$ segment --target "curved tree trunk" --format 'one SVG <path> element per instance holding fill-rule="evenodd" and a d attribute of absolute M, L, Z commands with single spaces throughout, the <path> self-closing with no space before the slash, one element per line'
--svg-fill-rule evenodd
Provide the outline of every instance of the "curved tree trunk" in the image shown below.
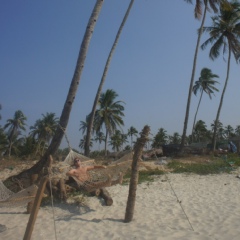
<path fill-rule="evenodd" d="M 229 52 L 227 68 L 227 73 L 224 87 L 222 93 L 218 109 L 215 121 L 213 137 L 212 142 L 213 147 L 213 151 L 215 151 L 216 147 L 216 140 L 217 128 L 217 124 L 219 119 L 222 106 L 225 92 L 226 90 L 229 77 L 230 69 L 231 52 L 231 48 L 229 46 Z"/>
<path fill-rule="evenodd" d="M 130 183 L 129 187 L 129 191 L 126 209 L 124 222 L 127 223 L 131 221 L 132 221 L 134 212 L 136 195 L 138 180 L 138 172 L 139 164 L 138 164 L 141 158 L 143 150 L 143 148 L 148 140 L 148 137 L 150 130 L 149 126 L 145 126 L 142 131 L 140 138 L 137 141 L 136 145 L 134 149 L 134 152 L 132 164 L 132 169 Z"/>
<path fill-rule="evenodd" d="M 197 43 L 194 56 L 194 60 L 193 65 L 191 78 L 189 88 L 187 104 L 185 117 L 183 131 L 181 143 L 181 151 L 182 151 L 185 144 L 186 137 L 187 127 L 189 116 L 190 107 L 191 101 L 192 91 L 194 80 L 196 67 L 198 52 L 199 47 L 200 43 L 201 35 L 202 37 L 203 28 L 206 16 L 207 8 L 207 2 L 205 5 L 204 13 L 200 28 L 198 36 Z"/>
<path fill-rule="evenodd" d="M 97 106 L 102 90 L 103 85 L 105 81 L 110 63 L 115 49 L 117 45 L 119 39 L 123 28 L 127 19 L 131 9 L 134 2 L 134 0 L 131 0 L 125 15 L 119 29 L 115 38 L 115 40 L 109 54 L 107 61 L 105 65 L 104 71 L 99 85 L 97 92 L 92 109 L 90 116 L 89 122 L 87 128 L 86 138 L 85 147 L 85 156 L 89 156 L 90 152 L 90 148 L 91 132 L 92 132 L 95 115 L 96 110 Z"/>
<path fill-rule="evenodd" d="M 193 137 L 193 133 L 195 126 L 196 119 L 199 108 L 201 101 L 203 93 L 203 88 L 201 94 L 199 101 L 195 115 L 192 129 L 192 143 L 194 139 Z"/>
<path fill-rule="evenodd" d="M 60 119 L 59 125 L 51 142 L 47 150 L 44 155 L 34 166 L 27 170 L 23 172 L 14 178 L 29 178 L 29 174 L 30 175 L 40 172 L 46 163 L 50 155 L 53 155 L 59 147 L 69 120 L 70 114 L 75 97 L 79 84 L 81 75 L 86 57 L 88 49 L 93 32 L 95 26 L 100 12 L 103 4 L 104 0 L 96 0 L 96 2 L 88 23 L 82 42 L 80 49 L 74 74 L 71 83 L 67 97 L 62 112 Z M 4 182 L 8 181 L 7 185 L 10 186 L 11 177 Z"/>

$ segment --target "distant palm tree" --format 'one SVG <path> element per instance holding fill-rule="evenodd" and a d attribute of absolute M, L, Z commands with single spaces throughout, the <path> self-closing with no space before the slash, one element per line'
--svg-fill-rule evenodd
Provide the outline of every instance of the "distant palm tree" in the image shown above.
<path fill-rule="evenodd" d="M 201 72 L 201 74 L 198 81 L 196 81 L 194 86 L 193 87 L 193 91 L 195 95 L 196 95 L 199 90 L 201 93 L 199 100 L 199 101 L 195 115 L 192 130 L 192 142 L 193 140 L 193 133 L 195 125 L 197 115 L 202 98 L 203 94 L 203 92 L 207 93 L 210 99 L 212 99 L 212 96 L 210 95 L 214 94 L 214 91 L 220 91 L 213 85 L 219 82 L 212 79 L 217 78 L 220 76 L 213 74 L 211 70 L 207 68 L 203 68 Z"/>
<path fill-rule="evenodd" d="M 235 134 L 238 136 L 240 136 L 240 125 L 237 125 L 235 129 Z"/>
<path fill-rule="evenodd" d="M 93 105 L 92 110 L 90 114 L 90 117 L 87 128 L 87 134 L 86 138 L 85 155 L 88 156 L 89 156 L 90 151 L 89 150 L 89 143 L 91 136 L 91 132 L 93 127 L 95 116 L 97 106 L 102 90 L 103 85 L 105 81 L 110 63 L 114 52 L 121 34 L 123 28 L 126 22 L 131 9 L 134 2 L 134 0 L 131 0 L 128 7 L 122 22 L 121 23 L 113 44 L 108 57 L 100 83 L 97 91 Z"/>
<path fill-rule="evenodd" d="M 36 154 L 39 152 L 42 156 L 44 152 L 50 141 L 54 135 L 58 126 L 59 120 L 59 118 L 55 116 L 55 113 L 45 113 L 47 114 L 42 114 L 42 119 L 38 119 L 33 126 L 30 127 L 31 133 L 30 131 L 30 136 L 37 139 L 37 143 Z"/>
<path fill-rule="evenodd" d="M 7 133 L 9 144 L 8 149 L 5 153 L 4 155 L 8 155 L 11 156 L 11 151 L 13 146 L 13 140 L 17 138 L 20 134 L 20 130 L 26 131 L 25 130 L 26 123 L 25 122 L 27 119 L 25 115 L 23 114 L 21 110 L 17 110 L 15 113 L 13 118 L 12 119 L 8 119 L 6 125 L 5 123 L 4 129 L 8 129 L 8 135 Z"/>
<path fill-rule="evenodd" d="M 79 131 L 82 131 L 83 136 L 84 135 L 87 129 L 88 124 L 90 115 L 88 115 L 87 114 L 86 119 L 85 121 L 80 121 L 80 127 Z"/>
<path fill-rule="evenodd" d="M 127 135 L 130 136 L 131 140 L 131 147 L 132 149 L 133 137 L 133 136 L 137 136 L 138 132 L 137 129 L 132 126 L 128 129 L 128 131 Z"/>
<path fill-rule="evenodd" d="M 234 130 L 232 126 L 231 125 L 227 125 L 224 129 L 224 131 L 228 139 L 229 139 L 229 138 L 234 136 Z"/>
<path fill-rule="evenodd" d="M 205 122 L 201 120 L 200 120 L 196 122 L 195 128 L 193 133 L 195 137 L 198 142 L 203 141 L 203 139 L 207 138 L 206 137 L 207 131 L 208 133 L 207 127 Z"/>
<path fill-rule="evenodd" d="M 223 0 L 196 0 L 195 11 L 194 9 L 195 17 L 195 18 L 200 19 L 202 15 L 203 13 L 203 15 L 200 27 L 198 33 L 197 43 L 195 49 L 193 64 L 192 69 L 191 77 L 189 87 L 187 103 L 183 131 L 181 142 L 181 150 L 182 150 L 186 141 L 186 135 L 188 122 L 191 102 L 192 91 L 195 75 L 197 60 L 198 52 L 201 38 L 206 17 L 207 10 L 209 10 L 208 4 L 209 4 L 211 9 L 216 13 L 218 10 L 217 6 L 221 3 L 225 2 L 225 5 L 227 1 Z M 184 0 L 187 2 L 192 4 L 192 0 Z M 204 10 L 202 14 L 202 11 L 202 5 L 204 5 Z"/>
<path fill-rule="evenodd" d="M 81 149 L 85 149 L 84 148 L 86 141 L 86 136 L 85 134 L 81 140 L 80 141 L 79 146 Z M 94 146 L 93 145 L 92 138 L 90 141 L 90 147 Z"/>
<path fill-rule="evenodd" d="M 114 134 L 111 137 L 109 143 L 110 146 L 112 146 L 112 150 L 117 151 L 119 151 L 122 144 L 122 135 L 120 130 L 116 130 Z"/>
<path fill-rule="evenodd" d="M 3 128 L 0 127 L 0 157 L 8 148 L 8 141 L 7 136 L 4 132 Z"/>
<path fill-rule="evenodd" d="M 174 132 L 172 136 L 169 136 L 170 143 L 173 144 L 180 144 L 181 142 L 181 137 L 179 133 L 175 132 Z"/>
<path fill-rule="evenodd" d="M 167 132 L 164 128 L 160 128 L 158 131 L 158 132 L 155 136 L 153 140 L 152 146 L 153 148 L 157 148 L 163 145 L 164 144 L 166 144 L 168 140 Z"/>
<path fill-rule="evenodd" d="M 124 112 L 124 106 L 122 105 L 123 101 L 115 101 L 115 100 L 118 96 L 118 95 L 114 90 L 110 89 L 109 88 L 106 92 L 101 94 L 99 101 L 99 108 L 96 112 L 95 122 L 96 126 L 96 132 L 102 131 L 101 130 L 104 124 L 106 132 L 105 137 L 105 156 L 107 152 L 107 148 L 108 136 L 112 136 L 112 135 L 117 129 L 118 125 L 120 127 L 124 125 L 123 119 L 122 118 L 124 115 L 123 110 Z"/>
<path fill-rule="evenodd" d="M 105 141 L 105 137 L 103 132 L 97 132 L 95 137 L 94 140 L 99 143 L 99 150 L 100 152 L 100 147 L 101 143 Z"/>
<path fill-rule="evenodd" d="M 225 135 L 222 122 L 221 123 L 218 119 L 217 123 L 215 119 L 214 121 L 211 125 L 212 130 L 213 134 L 215 129 L 216 129 L 216 135 L 218 139 L 218 140 L 225 139 Z"/>
<path fill-rule="evenodd" d="M 220 8 L 220 15 L 212 17 L 212 22 L 213 26 L 209 27 L 204 27 L 202 32 L 208 32 L 211 36 L 200 46 L 204 50 L 208 44 L 212 44 L 210 51 L 209 56 L 212 60 L 216 59 L 220 54 L 220 50 L 223 49 L 223 54 L 227 52 L 228 48 L 228 54 L 227 71 L 225 83 L 222 93 L 216 117 L 215 122 L 218 122 L 223 102 L 224 96 L 227 87 L 229 76 L 230 70 L 231 54 L 235 57 L 236 61 L 238 61 L 240 56 L 240 44 L 239 40 L 240 34 L 240 16 L 239 12 L 240 4 L 236 2 L 231 2 L 232 8 L 227 9 L 225 8 Z M 214 151 L 216 147 L 216 141 L 217 129 L 215 125 L 212 142 L 213 148 Z"/>

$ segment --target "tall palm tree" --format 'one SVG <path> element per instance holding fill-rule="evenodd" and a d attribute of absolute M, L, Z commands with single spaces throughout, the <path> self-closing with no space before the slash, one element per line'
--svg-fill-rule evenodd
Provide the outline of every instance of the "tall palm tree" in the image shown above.
<path fill-rule="evenodd" d="M 197 108 L 194 119 L 192 130 L 192 142 L 193 140 L 193 133 L 195 125 L 197 115 L 204 91 L 207 95 L 208 93 L 209 98 L 212 99 L 212 94 L 214 94 L 214 91 L 220 91 L 213 85 L 219 82 L 217 81 L 215 81 L 214 78 L 219 78 L 219 76 L 215 74 L 213 74 L 211 70 L 207 68 L 203 68 L 201 71 L 201 73 L 198 81 L 196 81 L 194 86 L 193 87 L 193 93 L 196 95 L 199 90 L 201 92 Z"/>
<path fill-rule="evenodd" d="M 200 42 L 206 17 L 207 10 L 209 10 L 208 4 L 212 10 L 216 13 L 218 9 L 217 6 L 223 1 L 226 5 L 227 0 L 196 0 L 195 11 L 194 9 L 195 17 L 195 18 L 200 19 L 202 15 L 202 5 L 204 5 L 204 8 L 203 15 L 201 23 L 198 34 L 197 42 L 194 55 L 192 70 L 190 82 L 189 87 L 187 103 L 185 117 L 181 142 L 181 149 L 182 151 L 186 140 L 186 135 L 188 122 L 190 109 L 192 91 L 195 75 L 197 60 L 198 52 L 200 44 Z M 192 4 L 192 0 L 184 0 L 187 2 Z"/>
<path fill-rule="evenodd" d="M 24 122 L 28 119 L 26 117 L 21 110 L 17 110 L 15 113 L 13 118 L 12 119 L 8 119 L 6 125 L 5 123 L 4 129 L 8 129 L 8 135 L 7 133 L 9 144 L 8 149 L 5 153 L 6 156 L 8 154 L 10 157 L 11 155 L 11 151 L 14 138 L 16 141 L 16 139 L 20 133 L 21 130 L 25 131 L 26 129 L 25 130 L 26 123 Z"/>
<path fill-rule="evenodd" d="M 118 126 L 120 127 L 124 125 L 123 119 L 122 118 L 124 115 L 123 110 L 124 112 L 124 106 L 122 105 L 123 101 L 115 101 L 115 100 L 118 96 L 118 95 L 114 90 L 110 89 L 109 88 L 106 92 L 101 94 L 99 101 L 99 108 L 96 112 L 95 120 L 96 128 L 96 132 L 100 132 L 104 124 L 106 132 L 105 137 L 105 154 L 106 156 L 107 148 L 107 144 L 108 136 L 112 136 L 113 132 L 114 133 Z"/>
<path fill-rule="evenodd" d="M 130 136 L 131 140 L 131 147 L 132 149 L 133 137 L 133 136 L 137 136 L 138 132 L 137 129 L 132 126 L 128 129 L 128 131 L 127 135 Z"/>
<path fill-rule="evenodd" d="M 208 44 L 212 44 L 210 51 L 209 56 L 212 60 L 216 59 L 220 54 L 220 50 L 223 49 L 223 56 L 226 52 L 228 53 L 227 70 L 226 78 L 219 105 L 216 117 L 215 122 L 218 122 L 223 102 L 224 96 L 227 86 L 229 78 L 231 58 L 232 53 L 237 62 L 239 61 L 240 53 L 240 44 L 239 40 L 240 34 L 240 16 L 239 12 L 240 4 L 236 2 L 231 2 L 232 8 L 227 9 L 223 8 L 220 8 L 220 15 L 212 17 L 212 27 L 203 27 L 203 32 L 207 32 L 211 36 L 200 46 L 204 50 Z M 216 147 L 216 139 L 217 129 L 215 125 L 212 142 L 213 148 L 214 151 Z"/>
<path fill-rule="evenodd" d="M 81 45 L 77 61 L 74 73 L 67 96 L 60 118 L 59 124 L 54 136 L 47 150 L 44 155 L 37 164 L 36 164 L 26 172 L 29 173 L 39 172 L 48 160 L 49 156 L 55 153 L 59 147 L 62 139 L 64 135 L 64 132 L 68 124 L 69 119 L 71 111 L 77 91 L 81 77 L 88 49 L 93 32 L 104 1 L 105 0 L 96 0 L 95 4 L 88 22 L 85 32 Z M 26 173 L 22 172 L 19 176 L 20 177 Z"/>
<path fill-rule="evenodd" d="M 107 59 L 103 73 L 97 92 L 95 98 L 90 116 L 89 123 L 87 129 L 86 143 L 85 150 L 85 155 L 88 156 L 89 156 L 90 151 L 89 150 L 89 144 L 91 136 L 91 132 L 93 127 L 94 120 L 97 106 L 102 90 L 103 85 L 105 81 L 112 57 L 117 45 L 119 39 L 123 28 L 126 22 L 131 9 L 134 2 L 134 0 L 131 0 L 128 7 L 122 22 L 121 23 L 113 44 Z"/>

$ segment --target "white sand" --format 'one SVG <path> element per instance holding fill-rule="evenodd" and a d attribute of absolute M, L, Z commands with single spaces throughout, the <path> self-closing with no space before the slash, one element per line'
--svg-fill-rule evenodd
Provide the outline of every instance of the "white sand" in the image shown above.
<path fill-rule="evenodd" d="M 240 240 L 240 179 L 236 178 L 237 172 L 229 174 L 210 175 L 206 176 L 178 174 L 170 174 L 155 177 L 155 181 L 147 184 L 146 183 L 138 185 L 136 202 L 133 221 L 129 223 L 123 223 L 128 193 L 128 186 L 113 186 L 108 189 L 114 201 L 113 205 L 109 207 L 105 206 L 103 201 L 95 197 L 86 198 L 88 206 L 84 207 L 68 204 L 54 204 L 54 219 L 52 206 L 41 207 L 33 230 L 32 237 L 33 240 L 49 240 L 53 239 L 64 240 L 89 239 L 93 240 L 98 239 L 111 239 L 115 240 L 120 239 L 163 239 L 206 240 L 210 239 L 227 240 Z M 4 225 L 8 228 L 0 234 L 0 239 L 8 239 L 15 240 L 22 239 L 24 235 L 29 217 L 29 215 L 25 214 L 26 208 L 0 208 L 0 224 Z M 165 181 L 167 176 L 170 181 Z"/>

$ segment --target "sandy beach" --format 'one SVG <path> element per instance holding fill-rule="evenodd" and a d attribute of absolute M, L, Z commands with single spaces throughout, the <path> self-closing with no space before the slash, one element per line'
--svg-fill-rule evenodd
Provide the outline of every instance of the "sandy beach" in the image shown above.
<path fill-rule="evenodd" d="M 165 239 L 169 240 L 174 239 L 178 239 L 205 240 L 209 239 L 228 240 L 238 240 L 240 237 L 240 179 L 236 177 L 240 172 L 234 172 L 230 174 L 223 174 L 202 176 L 194 174 L 174 174 L 170 173 L 154 177 L 154 182 L 144 183 L 138 185 L 136 202 L 133 221 L 129 223 L 123 223 L 128 193 L 128 185 L 118 185 L 107 188 L 114 201 L 112 206 L 105 206 L 103 201 L 96 197 L 86 197 L 83 207 L 75 204 L 54 203 L 54 208 L 49 205 L 40 208 L 32 235 L 32 240 L 55 239 L 61 240 L 72 239 L 92 239 Z M 0 208 L 0 239 L 8 239 L 15 240 L 22 239 L 25 232 L 29 217 L 26 213 L 26 207 L 19 207 L 15 208 Z"/>

